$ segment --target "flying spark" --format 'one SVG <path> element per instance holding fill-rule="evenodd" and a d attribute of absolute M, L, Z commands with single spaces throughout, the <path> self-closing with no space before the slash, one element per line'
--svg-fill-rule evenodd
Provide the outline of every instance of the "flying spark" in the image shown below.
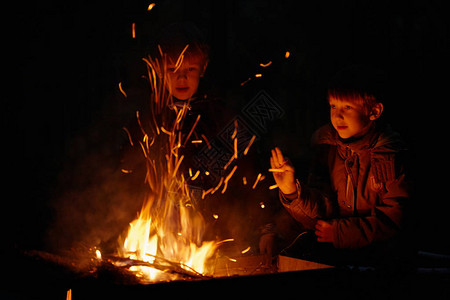
<path fill-rule="evenodd" d="M 255 189 L 257 185 L 261 178 L 262 174 L 260 172 L 257 176 L 257 177 L 253 186 L 252 185 L 252 189 Z"/>
<path fill-rule="evenodd" d="M 122 94 L 123 94 L 125 98 L 127 98 L 127 94 L 125 92 L 122 87 L 122 82 L 119 82 L 118 86 L 119 84 L 119 89 Z"/>
<path fill-rule="evenodd" d="M 269 62 L 265 64 L 261 63 L 260 64 L 261 67 L 267 67 L 271 65 L 272 63 L 272 61 L 269 61 Z"/>
<path fill-rule="evenodd" d="M 278 188 L 278 186 L 279 185 L 275 184 L 270 186 L 269 187 L 270 190 Z"/>
<path fill-rule="evenodd" d="M 232 170 L 227 176 L 224 181 L 224 187 L 221 193 L 224 194 L 227 188 L 228 182 L 231 178 L 235 172 L 237 168 L 237 165 L 235 165 Z"/>
<path fill-rule="evenodd" d="M 241 251 L 241 254 L 244 254 L 248 252 L 251 248 L 250 246 L 245 249 Z"/>
<path fill-rule="evenodd" d="M 197 180 L 198 175 L 199 177 L 200 171 L 201 170 L 197 170 L 194 176 L 192 177 L 191 178 L 191 179 L 193 182 L 196 178 Z"/>
<path fill-rule="evenodd" d="M 256 138 L 256 137 L 257 136 L 253 135 L 249 143 L 245 149 L 244 151 L 244 155 L 248 155 L 247 154 L 251 146 Z"/>

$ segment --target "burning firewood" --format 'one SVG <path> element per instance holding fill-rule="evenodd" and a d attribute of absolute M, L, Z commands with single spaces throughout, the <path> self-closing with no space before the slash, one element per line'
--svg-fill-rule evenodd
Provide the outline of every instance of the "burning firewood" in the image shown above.
<path fill-rule="evenodd" d="M 118 267 L 121 267 L 127 269 L 134 266 L 137 267 L 147 267 L 159 270 L 168 274 L 174 274 L 180 277 L 179 279 L 198 279 L 211 278 L 210 276 L 206 276 L 196 271 L 188 266 L 178 262 L 173 262 L 162 257 L 157 257 L 152 263 L 139 260 L 132 259 L 115 256 L 107 256 L 106 260 L 111 263 Z"/>

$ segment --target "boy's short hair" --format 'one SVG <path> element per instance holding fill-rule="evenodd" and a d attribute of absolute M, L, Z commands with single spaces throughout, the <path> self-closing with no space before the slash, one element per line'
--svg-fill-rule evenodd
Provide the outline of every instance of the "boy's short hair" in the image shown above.
<path fill-rule="evenodd" d="M 158 46 L 162 52 L 168 56 L 171 59 L 176 61 L 187 45 L 189 46 L 184 54 L 187 58 L 191 55 L 199 56 L 202 60 L 203 63 L 207 63 L 209 59 L 209 46 L 202 32 L 191 22 L 184 22 L 182 23 L 174 23 L 165 28 L 162 32 L 158 40 Z"/>
<path fill-rule="evenodd" d="M 353 65 L 340 71 L 330 80 L 328 88 L 328 99 L 332 98 L 337 99 L 346 100 L 355 103 L 362 104 L 369 112 L 376 103 L 385 103 L 385 97 L 384 93 L 386 88 L 386 81 L 385 74 L 381 71 L 371 67 L 362 65 Z"/>

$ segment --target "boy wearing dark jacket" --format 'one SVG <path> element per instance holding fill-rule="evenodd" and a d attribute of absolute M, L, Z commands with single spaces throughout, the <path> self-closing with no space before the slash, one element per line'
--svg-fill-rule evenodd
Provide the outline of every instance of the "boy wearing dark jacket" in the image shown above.
<path fill-rule="evenodd" d="M 296 180 L 293 167 L 278 148 L 273 149 L 270 162 L 274 178 L 279 188 L 281 202 L 294 219 L 301 223 L 306 230 L 314 230 L 318 243 L 330 243 L 335 249 L 380 249 L 398 237 L 402 229 L 404 218 L 404 206 L 410 196 L 407 184 L 407 179 L 402 159 L 405 148 L 397 133 L 393 132 L 390 127 L 379 121 L 383 111 L 383 99 L 378 92 L 376 82 L 370 81 L 360 67 L 343 70 L 335 79 L 328 91 L 331 124 L 326 125 L 317 130 L 312 139 L 315 157 L 307 183 Z"/>

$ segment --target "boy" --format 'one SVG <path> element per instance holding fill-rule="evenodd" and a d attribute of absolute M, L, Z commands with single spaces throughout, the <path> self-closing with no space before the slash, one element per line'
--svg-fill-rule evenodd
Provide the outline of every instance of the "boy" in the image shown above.
<path fill-rule="evenodd" d="M 209 61 L 209 47 L 198 28 L 194 25 L 190 23 L 175 23 L 168 26 L 163 32 L 159 42 L 159 49 L 167 56 L 166 67 L 165 71 L 167 75 L 169 92 L 175 98 L 182 101 L 191 100 L 197 92 L 201 77 L 203 77 Z M 177 62 L 182 62 L 178 66 Z M 182 53 L 182 58 L 179 57 Z"/>
<path fill-rule="evenodd" d="M 404 220 L 404 205 L 410 196 L 407 187 L 405 173 L 401 158 L 405 149 L 397 134 L 379 120 L 384 110 L 383 100 L 375 74 L 363 67 L 352 67 L 341 72 L 334 79 L 328 90 L 331 123 L 320 128 L 314 135 L 312 140 L 316 156 L 307 183 L 295 179 L 294 168 L 278 148 L 273 149 L 270 164 L 275 171 L 273 175 L 280 191 L 280 198 L 283 205 L 290 214 L 308 230 L 314 230 L 318 243 L 330 243 L 336 249 L 378 249 L 370 252 L 380 253 L 399 236 Z"/>

